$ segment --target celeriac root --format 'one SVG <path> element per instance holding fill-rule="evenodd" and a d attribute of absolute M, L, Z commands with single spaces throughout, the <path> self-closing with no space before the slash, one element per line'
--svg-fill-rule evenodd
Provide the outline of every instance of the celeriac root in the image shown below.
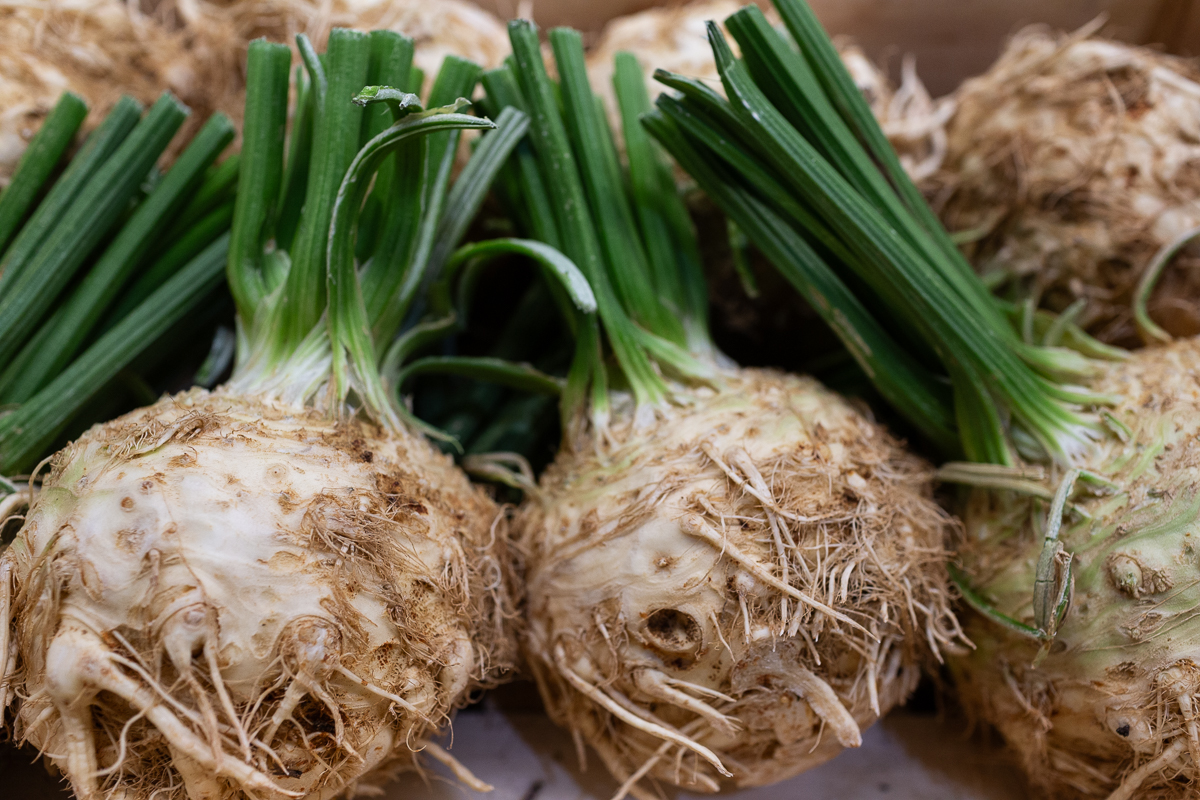
<path fill-rule="evenodd" d="M 705 702 L 692 697 L 670 685 L 673 681 L 661 671 L 653 669 L 643 668 L 634 671 L 632 675 L 632 683 L 640 692 L 664 702 L 692 712 L 705 719 L 718 730 L 727 736 L 735 736 L 741 726 L 736 720 L 720 712 Z M 731 697 L 728 702 L 736 702 Z"/>
<path fill-rule="evenodd" d="M 500 511 L 422 438 L 385 434 L 363 422 L 329 422 L 319 411 L 196 390 L 95 428 L 57 457 L 17 538 L 0 559 L 0 652 L 6 654 L 0 696 L 15 697 L 14 732 L 60 765 L 81 800 L 122 795 L 129 800 L 250 797 L 330 798 L 354 784 L 357 792 L 405 765 L 471 693 L 513 668 L 513 618 Z M 424 749 L 475 789 L 486 787 L 438 747 Z"/>
<path fill-rule="evenodd" d="M 966 631 L 978 650 L 949 660 L 964 707 L 998 727 L 1034 783 L 1048 797 L 1131 797 L 1172 800 L 1194 797 L 1200 782 L 1200 720 L 1196 711 L 1200 684 L 1200 617 L 1196 595 L 1195 538 L 1200 518 L 1200 416 L 1200 339 L 1138 351 L 1130 360 L 1109 366 L 1092 388 L 1123 399 L 1107 411 L 1130 432 L 1125 442 L 1115 436 L 1100 442 L 1079 466 L 1115 484 L 1114 491 L 1092 493 L 1078 486 L 1059 532 L 1059 541 L 1072 556 L 1073 600 L 1044 658 L 1033 667 L 1043 644 L 973 613 L 966 621 Z M 994 611 L 1026 625 L 1034 624 L 1032 594 L 1044 533 L 1037 522 L 1048 514 L 1046 500 L 1014 493 L 974 490 L 964 515 L 965 531 L 958 553 L 975 592 L 988 599 Z M 1055 467 L 1044 476 L 1048 487 L 1063 479 Z"/>
<path fill-rule="evenodd" d="M 1141 345 L 1130 304 L 1141 276 L 1159 248 L 1200 225 L 1200 122 L 1200 70 L 1193 61 L 1093 36 L 1100 25 L 1093 23 L 1070 35 L 1056 35 L 1038 26 L 1019 31 L 987 73 L 964 82 L 956 94 L 957 110 L 947 126 L 948 149 L 941 171 L 924 187 L 936 200 L 948 229 L 964 234 L 971 259 L 982 272 L 1003 272 L 1021 281 L 1035 299 L 1057 312 L 1080 300 L 1085 305 L 1078 321 L 1102 340 L 1126 346 Z M 1174 336 L 1200 334 L 1200 295 L 1192 246 L 1167 269 L 1149 301 L 1150 316 Z"/>
<path fill-rule="evenodd" d="M 561 455 L 542 478 L 541 491 L 518 514 L 519 541 L 525 554 L 528 595 L 527 658 L 552 717 L 591 744 L 626 792 L 641 796 L 650 781 L 666 781 L 694 791 L 716 791 L 729 782 L 748 787 L 784 779 L 861 743 L 861 731 L 911 692 L 929 648 L 955 648 L 963 642 L 950 608 L 942 541 L 950 521 L 929 498 L 929 472 L 880 430 L 814 381 L 747 369 L 724 377 L 727 387 L 700 391 L 692 404 L 666 410 L 647 428 L 638 428 L 630 408 L 613 415 L 627 421 Z"/>
<path fill-rule="evenodd" d="M 1131 800 L 1135 797 L 1136 793 L 1151 776 L 1167 767 L 1181 755 L 1188 746 L 1185 742 L 1177 739 L 1173 742 L 1159 755 L 1128 774 L 1122 782 L 1120 787 L 1108 796 L 1107 800 Z"/>

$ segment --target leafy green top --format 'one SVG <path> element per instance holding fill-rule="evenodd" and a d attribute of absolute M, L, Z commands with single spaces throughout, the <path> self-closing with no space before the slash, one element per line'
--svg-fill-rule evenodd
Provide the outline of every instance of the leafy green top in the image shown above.
<path fill-rule="evenodd" d="M 670 165 L 636 121 L 651 106 L 637 61 L 627 54 L 618 57 L 615 79 L 629 169 L 624 170 L 600 100 L 589 85 L 580 35 L 569 29 L 554 29 L 549 36 L 560 78 L 556 84 L 548 76 L 533 23 L 517 20 L 509 26 L 514 55 L 506 65 L 482 76 L 488 102 L 495 109 L 520 108 L 530 115 L 529 141 L 514 151 L 503 186 L 520 225 L 536 240 L 560 249 L 584 273 L 596 296 L 597 314 L 570 316 L 577 346 L 562 397 L 563 419 L 570 425 L 589 419 L 598 430 L 607 426 L 611 411 L 609 389 L 628 390 L 640 410 L 667 403 L 673 391 L 664 375 L 690 382 L 712 382 L 716 377 L 716 353 L 708 333 L 707 298 L 694 229 L 676 189 Z M 611 371 L 604 353 L 614 356 Z"/>
<path fill-rule="evenodd" d="M 1037 343 L 1032 322 L 1020 333 L 959 253 L 907 176 L 814 14 L 802 0 L 776 0 L 789 37 L 771 27 L 757 7 L 747 6 L 725 21 L 743 56 L 737 59 L 717 25 L 709 23 L 709 37 L 727 99 L 697 81 L 659 71 L 658 79 L 680 93 L 660 96 L 657 111 L 644 118 L 649 130 L 825 317 L 885 397 L 947 455 L 963 454 L 973 461 L 1013 464 L 1017 453 L 1067 462 L 1102 432 L 1102 422 L 1086 409 L 1109 399 L 1074 385 L 1094 373 L 1095 365 L 1080 351 L 1059 346 L 1064 337 L 1090 355 L 1113 356 L 1065 324 Z"/>
<path fill-rule="evenodd" d="M 514 110 L 491 121 L 461 113 L 481 75 L 476 64 L 448 56 L 432 86 L 428 109 L 416 93 L 423 76 L 412 64 L 413 40 L 391 31 L 357 32 L 335 28 L 323 56 L 318 56 L 305 36 L 296 37 L 305 70 L 297 70 L 297 108 L 284 160 L 290 56 L 288 47 L 257 40 L 250 46 L 241 187 L 234 219 L 228 273 L 239 316 L 240 360 L 230 385 L 236 392 L 265 392 L 296 402 L 308 402 L 326 385 L 339 412 L 354 401 L 384 425 L 406 424 L 428 431 L 387 388 L 398 383 L 404 359 L 453 327 L 442 322 L 415 324 L 434 280 L 450 260 L 499 168 L 528 125 L 524 115 Z M 450 179 L 464 129 L 489 130 L 455 183 Z"/>

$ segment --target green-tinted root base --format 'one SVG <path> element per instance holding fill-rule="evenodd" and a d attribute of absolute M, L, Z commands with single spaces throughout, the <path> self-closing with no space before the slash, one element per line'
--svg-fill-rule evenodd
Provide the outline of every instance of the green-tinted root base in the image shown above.
<path fill-rule="evenodd" d="M 1194 797 L 1200 778 L 1200 542 L 1200 339 L 1138 352 L 1130 361 L 1114 365 L 1094 388 L 1125 398 L 1110 413 L 1131 432 L 1127 443 L 1112 437 L 1079 466 L 1114 482 L 1116 489 L 1098 493 L 1081 483 L 1064 513 L 1059 539 L 1072 558 L 1074 585 L 1071 605 L 1046 656 L 1034 667 L 1040 644 L 972 613 L 966 632 L 979 649 L 967 657 L 951 661 L 965 706 L 996 725 L 1019 755 L 1033 782 L 1055 797 L 1174 798 Z M 975 490 L 967 507 L 965 539 L 959 552 L 969 584 L 995 611 L 1026 625 L 1034 626 L 1033 589 L 1048 503 L 1045 499 L 992 490 Z M 1052 491 L 1062 475 L 1050 474 L 1045 483 Z"/>

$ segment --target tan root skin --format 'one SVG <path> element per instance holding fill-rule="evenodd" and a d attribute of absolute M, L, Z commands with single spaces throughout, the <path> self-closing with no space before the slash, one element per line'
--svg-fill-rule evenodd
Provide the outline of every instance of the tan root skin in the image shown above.
<path fill-rule="evenodd" d="M 1089 301 L 1082 323 L 1103 340 L 1129 346 L 1139 344 L 1129 304 L 1142 272 L 1159 248 L 1200 224 L 1200 70 L 1193 62 L 1117 42 L 1076 36 L 1057 37 L 1038 27 L 1019 32 L 990 71 L 964 83 L 957 93 L 958 109 L 948 127 L 948 149 L 943 171 L 928 187 L 950 231 L 973 231 L 972 260 L 983 270 L 1002 268 L 1032 279 L 1047 305 L 1059 311 L 1081 296 Z M 1150 302 L 1150 315 L 1175 336 L 1200 334 L 1200 294 L 1194 260 L 1182 256 L 1165 274 Z"/>
<path fill-rule="evenodd" d="M 431 82 L 446 55 L 456 54 L 489 68 L 498 66 L 509 52 L 506 28 L 500 20 L 467 0 L 157 0 L 128 3 L 117 0 L 55 0 L 42 3 L 23 0 L 0 0 L 0 145 L 0 188 L 7 183 L 28 140 L 65 89 L 79 93 L 93 109 L 85 128 L 94 127 L 121 94 L 130 94 L 147 104 L 169 89 L 194 111 L 183 130 L 194 133 L 213 111 L 224 111 L 241 127 L 246 54 L 250 40 L 261 37 L 291 45 L 297 33 L 306 33 L 320 52 L 332 27 L 396 30 L 415 39 L 415 60 Z M 168 153 L 168 161 L 191 136 L 180 135 Z"/>
<path fill-rule="evenodd" d="M 211 59 L 182 33 L 171 31 L 131 12 L 126 4 L 117 0 L 55 0 L 46 3 L 0 0 L 0 116 L 0 188 L 7 184 L 27 144 L 63 91 L 71 90 L 85 98 L 92 110 L 84 129 L 93 128 L 122 94 L 129 94 L 148 105 L 164 91 L 171 91 L 194 110 L 183 131 L 194 134 L 210 113 L 220 108 L 240 120 L 240 103 L 234 114 L 232 96 L 238 92 L 241 79 L 233 64 Z M 191 136 L 180 136 L 169 152 L 173 154 Z"/>
<path fill-rule="evenodd" d="M 621 122 L 612 82 L 615 55 L 622 50 L 635 54 L 646 76 L 647 90 L 652 99 L 666 88 L 652 77 L 654 70 L 659 68 L 702 80 L 720 92 L 720 79 L 706 34 L 706 21 L 722 22 L 746 4 L 737 0 L 696 0 L 679 5 L 669 4 L 614 19 L 606 25 L 597 44 L 588 53 L 588 71 L 591 84 L 606 101 L 614 130 L 621 131 Z M 923 180 L 936 172 L 941 165 L 946 145 L 945 125 L 953 110 L 951 98 L 934 101 L 918 78 L 913 60 L 905 58 L 900 88 L 893 87 L 886 73 L 878 68 L 860 48 L 848 42 L 837 43 L 843 61 L 900 156 L 904 168 L 914 180 Z M 771 24 L 782 24 L 772 7 L 763 10 Z"/>
<path fill-rule="evenodd" d="M 387 29 L 397 31 L 415 40 L 414 63 L 425 71 L 428 87 L 445 57 L 452 54 L 474 61 L 486 69 L 500 66 L 510 51 L 505 23 L 470 0 L 311 0 L 158 0 L 155 15 L 169 27 L 180 27 L 207 47 L 224 48 L 238 55 L 235 64 L 241 67 L 248 42 L 262 36 L 291 45 L 296 34 L 305 33 L 321 51 L 332 27 L 364 30 Z"/>
<path fill-rule="evenodd" d="M 848 405 L 812 380 L 747 369 L 729 377 L 724 390 L 703 392 L 692 407 L 674 408 L 647 429 L 619 428 L 608 443 L 582 453 L 562 453 L 542 478 L 539 498 L 526 503 L 517 521 L 526 563 L 528 601 L 526 655 L 552 716 L 596 749 L 609 770 L 641 797 L 649 792 L 635 785 L 642 774 L 695 791 L 716 791 L 722 783 L 718 762 L 741 787 L 767 784 L 797 774 L 861 742 L 861 731 L 907 696 L 918 679 L 920 661 L 956 638 L 943 565 L 947 519 L 929 497 L 929 468 Z"/>
<path fill-rule="evenodd" d="M 1103 797 L 1148 799 L 1194 797 L 1199 782 L 1200 624 L 1196 594 L 1200 539 L 1200 340 L 1190 340 L 1138 353 L 1131 361 L 1115 366 L 1095 388 L 1126 398 L 1111 413 L 1134 432 L 1128 445 L 1112 439 L 1081 466 L 1113 480 L 1121 490 L 1105 497 L 1079 493 L 1076 501 L 1093 519 L 1067 514 L 1059 537 L 1073 554 L 1074 600 L 1049 654 L 1036 670 L 1031 666 L 1039 645 L 975 614 L 968 615 L 967 635 L 979 648 L 966 659 L 952 659 L 964 702 L 997 726 L 1019 754 L 1030 776 L 1053 797 Z M 1030 525 L 1032 516 L 1045 520 L 1046 503 L 976 491 L 968 508 L 961 560 L 979 591 L 1004 614 L 1032 626 L 1034 569 L 1043 541 Z"/>
<path fill-rule="evenodd" d="M 127 798 L 329 797 L 370 786 L 392 771 L 417 764 L 417 752 L 471 693 L 511 668 L 514 656 L 498 508 L 420 436 L 386 434 L 362 422 L 329 422 L 319 412 L 194 390 L 93 429 L 55 458 L 18 537 L 0 560 L 0 646 L 11 634 L 12 652 L 2 681 L 15 695 L 15 732 L 62 767 L 81 800 L 94 800 L 115 791 Z"/>

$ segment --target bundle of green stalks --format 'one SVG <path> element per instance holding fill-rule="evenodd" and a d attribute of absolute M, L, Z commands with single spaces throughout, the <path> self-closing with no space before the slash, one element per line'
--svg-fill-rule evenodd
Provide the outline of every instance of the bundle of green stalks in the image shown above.
<path fill-rule="evenodd" d="M 702 192 L 688 191 L 685 196 L 698 227 L 708 277 L 713 335 L 723 350 L 745 365 L 767 365 L 816 374 L 839 388 L 852 388 L 841 378 L 849 361 L 834 339 L 823 330 L 819 318 L 795 298 L 784 280 L 759 258 L 735 224 L 731 226 Z M 612 86 L 615 53 L 627 50 L 647 72 L 648 90 L 652 97 L 663 88 L 650 76 L 655 68 L 667 69 L 717 86 L 720 79 L 705 34 L 706 19 L 724 19 L 744 5 L 743 0 L 693 0 L 656 6 L 611 20 L 587 53 L 589 77 L 598 94 L 602 96 L 621 147 L 619 112 Z M 933 100 L 920 82 L 912 56 L 903 57 L 900 86 L 892 85 L 887 74 L 847 39 L 836 40 L 840 56 L 898 154 L 905 169 L 915 181 L 923 181 L 939 169 L 946 152 L 946 122 L 954 108 L 953 97 Z M 772 26 L 781 24 L 773 9 L 763 8 Z M 676 172 L 683 187 L 693 186 L 682 172 Z"/>
<path fill-rule="evenodd" d="M 728 100 L 681 75 L 659 74 L 679 95 L 659 97 L 657 112 L 644 119 L 653 133 L 837 330 L 883 396 L 952 461 L 941 468 L 942 480 L 962 484 L 964 526 L 952 575 L 967 604 L 966 631 L 975 649 L 950 661 L 961 701 L 1000 729 L 1039 788 L 1054 797 L 1177 798 L 1193 797 L 1200 782 L 1200 739 L 1196 703 L 1200 688 L 1194 534 L 1197 516 L 1200 342 L 1188 340 L 1127 355 L 1092 342 L 1066 319 L 998 302 L 971 270 L 906 178 L 811 11 L 801 0 L 775 0 L 795 49 L 749 7 L 725 20 L 743 55 L 737 59 L 715 25 L 708 30 Z M 907 360 L 882 359 L 890 342 L 906 348 Z"/>
<path fill-rule="evenodd" d="M 711 83 L 720 79 L 706 39 L 706 20 L 725 18 L 744 5 L 736 0 L 689 0 L 685 3 L 658 5 L 610 20 L 588 52 L 589 77 L 604 100 L 614 127 L 620 128 L 617 103 L 611 89 L 615 54 L 629 51 L 646 70 L 666 69 Z M 836 43 L 841 57 L 914 182 L 927 179 L 941 168 L 947 149 L 946 125 L 955 109 L 954 97 L 932 98 L 917 75 L 915 57 L 907 54 L 902 61 L 900 86 L 894 85 L 886 72 L 851 41 L 841 36 Z M 655 96 L 661 88 L 648 73 L 648 92 Z M 764 11 L 773 26 L 781 23 L 771 8 Z"/>
<path fill-rule="evenodd" d="M 52 444 L 130 406 L 152 391 L 139 374 L 176 349 L 173 344 L 185 331 L 206 330 L 220 304 L 213 295 L 223 270 L 238 167 L 237 158 L 214 163 L 234 137 L 233 125 L 221 114 L 211 117 L 182 151 L 176 163 L 163 174 L 155 166 L 191 112 L 168 94 L 146 112 L 130 97 L 122 97 L 72 157 L 67 158 L 89 109 L 78 95 L 64 94 L 29 145 L 0 201 L 0 474 L 16 478 L 0 484 L 0 521 L 28 502 L 28 475 Z M 208 374 L 220 368 L 220 357 L 209 363 Z"/>
<path fill-rule="evenodd" d="M 82 798 L 329 797 L 372 790 L 398 770 L 420 768 L 425 756 L 441 762 L 473 789 L 488 789 L 434 741 L 457 707 L 513 671 L 516 623 L 504 519 L 498 507 L 423 436 L 427 429 L 394 392 L 414 357 L 459 323 L 430 292 L 441 269 L 516 249 L 584 288 L 576 301 L 587 306 L 586 285 L 564 258 L 535 243 L 498 241 L 454 251 L 495 176 L 527 129 L 527 117 L 513 108 L 490 120 L 462 113 L 479 79 L 480 67 L 458 58 L 446 58 L 426 101 L 406 90 L 423 85 L 410 40 L 393 32 L 334 30 L 320 56 L 305 36 L 296 37 L 301 62 L 291 83 L 291 49 L 259 39 L 250 46 L 244 135 L 230 233 L 218 240 L 237 314 L 237 356 L 231 379 L 214 390 L 190 389 L 92 429 L 53 457 L 19 534 L 0 559 L 0 683 L 17 738 L 44 752 Z M 451 181 L 461 130 L 485 131 L 467 166 Z M 185 213 L 173 216 L 180 242 L 196 237 L 204 222 Z M 122 182 L 139 185 L 146 170 L 113 169 Z M 89 219 L 109 206 L 88 198 Z M 112 248 L 142 213 L 139 205 Z M 160 186 L 188 160 L 186 152 Z"/>
<path fill-rule="evenodd" d="M 559 399 L 565 434 L 560 452 L 538 481 L 511 456 L 472 459 L 472 467 L 526 489 L 527 498 L 515 516 L 514 540 L 523 560 L 526 595 L 524 654 L 552 717 L 570 730 L 581 751 L 588 744 L 622 785 L 618 796 L 650 797 L 664 783 L 707 792 L 779 781 L 860 744 L 863 730 L 910 693 L 925 661 L 931 662 L 957 638 L 942 547 L 948 519 L 930 498 L 931 469 L 846 401 L 806 377 L 737 367 L 715 349 L 708 334 L 707 301 L 696 238 L 668 163 L 636 121 L 650 107 L 643 76 L 632 55 L 617 59 L 616 78 L 628 164 L 622 166 L 599 99 L 588 82 L 580 36 L 564 28 L 548 34 L 560 82 L 549 79 L 533 25 L 519 21 L 509 25 L 514 60 L 482 77 L 490 109 L 526 111 L 532 123 L 497 185 L 521 232 L 568 255 L 595 292 L 596 312 L 589 315 L 555 291 L 576 346 Z"/>

